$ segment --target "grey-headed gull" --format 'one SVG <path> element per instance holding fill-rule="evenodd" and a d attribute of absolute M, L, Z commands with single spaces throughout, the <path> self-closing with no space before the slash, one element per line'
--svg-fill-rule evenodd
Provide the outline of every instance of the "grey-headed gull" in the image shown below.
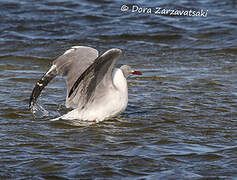
<path fill-rule="evenodd" d="M 75 109 L 56 119 L 69 119 L 74 120 L 74 119 L 97 122 L 113 117 L 121 113 L 126 109 L 128 102 L 128 98 L 127 79 L 130 74 L 141 75 L 142 73 L 138 71 L 134 71 L 130 66 L 124 65 L 119 68 L 114 68 L 114 66 L 119 57 L 122 52 L 120 49 L 115 48 L 107 50 L 105 53 L 99 56 L 97 50 L 93 48 L 84 46 L 75 46 L 53 61 L 51 68 L 44 74 L 42 78 L 37 81 L 30 97 L 29 107 L 32 108 L 36 102 L 38 97 L 45 86 L 58 74 L 66 77 L 67 90 L 66 107 Z"/>

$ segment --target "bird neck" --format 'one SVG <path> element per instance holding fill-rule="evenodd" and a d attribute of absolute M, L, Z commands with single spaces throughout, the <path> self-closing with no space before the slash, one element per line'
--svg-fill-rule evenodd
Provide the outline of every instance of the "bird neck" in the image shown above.
<path fill-rule="evenodd" d="M 115 86 L 119 91 L 127 94 L 127 81 L 123 74 L 122 70 L 118 69 L 120 68 L 115 68 L 113 72 L 113 82 Z"/>

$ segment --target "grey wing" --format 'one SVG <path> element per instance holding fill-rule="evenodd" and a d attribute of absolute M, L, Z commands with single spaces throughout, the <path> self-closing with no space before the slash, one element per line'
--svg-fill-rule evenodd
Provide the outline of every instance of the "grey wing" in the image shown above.
<path fill-rule="evenodd" d="M 82 46 L 74 46 L 53 62 L 54 65 L 56 65 L 58 73 L 63 76 L 66 76 L 67 91 L 66 106 L 67 107 L 77 107 L 79 102 L 79 97 L 75 97 L 75 98 L 69 101 L 68 96 L 69 90 L 70 90 L 77 79 L 95 60 L 98 56 L 98 52 L 96 49 L 88 47 Z"/>
<path fill-rule="evenodd" d="M 96 49 L 88 47 L 82 46 L 75 46 L 70 49 L 66 51 L 63 55 L 59 57 L 54 61 L 53 60 L 53 65 L 47 73 L 36 83 L 35 87 L 32 92 L 30 100 L 30 108 L 35 103 L 40 93 L 47 84 L 58 74 L 63 75 L 61 76 L 66 76 L 67 92 L 67 96 L 68 98 L 68 93 L 71 88 L 77 79 L 94 61 L 98 56 L 98 52 Z M 69 107 L 76 107 L 78 102 L 77 103 L 74 99 L 75 104 L 71 103 L 70 104 L 67 97 L 66 102 L 66 106 Z"/>
<path fill-rule="evenodd" d="M 110 49 L 96 59 L 93 64 L 90 65 L 76 81 L 70 90 L 68 96 L 69 101 L 73 101 L 76 97 L 80 98 L 80 104 L 78 104 L 78 108 L 81 108 L 87 104 L 88 102 L 93 101 L 93 98 L 98 97 L 100 97 L 106 94 L 106 90 L 111 87 L 114 88 L 113 82 L 112 79 L 112 71 L 114 66 L 122 51 L 119 49 Z"/>

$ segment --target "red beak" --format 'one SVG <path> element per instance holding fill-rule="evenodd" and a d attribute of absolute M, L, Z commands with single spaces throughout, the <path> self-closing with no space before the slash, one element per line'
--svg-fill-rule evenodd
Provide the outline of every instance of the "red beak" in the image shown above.
<path fill-rule="evenodd" d="M 139 71 L 135 71 L 131 73 L 134 75 L 141 75 L 143 74 Z"/>

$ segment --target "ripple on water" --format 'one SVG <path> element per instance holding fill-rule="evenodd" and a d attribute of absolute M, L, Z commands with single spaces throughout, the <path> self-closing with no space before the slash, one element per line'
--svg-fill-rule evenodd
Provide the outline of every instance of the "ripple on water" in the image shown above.
<path fill-rule="evenodd" d="M 0 179 L 92 179 L 96 178 L 103 179 L 113 178 L 118 179 L 130 178 L 135 179 L 234 179 L 236 175 L 236 102 L 237 96 L 236 89 L 236 48 L 235 19 L 236 3 L 232 1 L 185 1 L 172 3 L 165 1 L 150 2 L 140 1 L 138 5 L 142 7 L 156 7 L 190 10 L 208 9 L 208 17 L 165 16 L 150 14 L 126 12 L 120 12 L 121 2 L 117 1 L 67 1 L 52 2 L 47 0 L 34 3 L 1 0 L 0 5 L 0 70 L 0 165 Z M 48 120 L 60 114 L 64 114 L 69 110 L 63 105 L 66 91 L 64 79 L 56 78 L 43 92 L 38 101 L 50 114 L 40 118 L 34 118 L 28 107 L 29 97 L 36 81 L 43 75 L 55 58 L 59 56 L 67 49 L 76 45 L 85 45 L 97 48 L 101 52 L 114 47 L 122 49 L 123 53 L 118 64 L 128 64 L 138 70 L 143 72 L 143 76 L 132 77 L 128 80 L 129 90 L 129 103 L 125 112 L 117 117 L 104 122 L 87 126 L 76 126 L 65 121 L 57 122 L 52 122 Z"/>

